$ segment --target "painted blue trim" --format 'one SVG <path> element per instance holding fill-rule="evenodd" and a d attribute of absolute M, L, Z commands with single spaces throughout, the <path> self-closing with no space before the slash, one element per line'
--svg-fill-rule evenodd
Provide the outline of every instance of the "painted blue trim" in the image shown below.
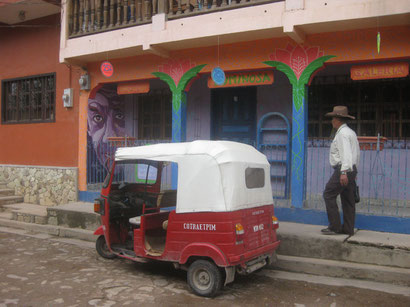
<path fill-rule="evenodd" d="M 162 207 L 161 206 L 160 211 L 164 211 L 169 212 L 176 210 L 176 206 L 173 206 L 169 207 Z"/>
<path fill-rule="evenodd" d="M 265 146 L 269 147 L 273 147 L 276 149 L 282 148 L 286 150 L 286 160 L 278 161 L 272 159 L 268 160 L 270 164 L 279 162 L 283 162 L 286 168 L 285 185 L 285 191 L 283 196 L 275 197 L 276 198 L 282 198 L 287 199 L 289 196 L 290 174 L 290 125 L 288 120 L 284 114 L 277 112 L 271 112 L 262 116 L 258 123 L 257 128 L 257 149 L 262 152 L 262 151 Z M 263 133 L 266 132 L 287 132 L 287 144 L 279 143 L 261 143 L 263 140 Z M 266 120 L 277 115 L 281 119 L 286 123 L 286 127 L 279 127 L 264 128 L 263 126 Z M 271 180 L 273 178 L 278 178 L 278 176 L 271 176 Z M 279 178 L 283 178 L 283 176 L 279 176 Z"/>
<path fill-rule="evenodd" d="M 366 230 L 386 232 L 408 234 L 410 234 L 410 218 L 405 218 L 380 216 L 360 214 L 356 214 L 355 228 Z M 323 211 L 297 208 L 285 208 L 275 207 L 275 214 L 279 221 L 300 223 L 307 224 L 328 226 L 327 212 Z"/>
<path fill-rule="evenodd" d="M 180 95 L 173 94 L 172 109 L 172 143 L 185 142 L 186 140 L 186 133 L 187 115 L 186 110 L 187 112 L 187 101 L 186 92 L 181 92 Z M 179 99 L 179 109 L 176 110 L 174 105 L 177 104 L 176 99 Z"/>
<path fill-rule="evenodd" d="M 95 199 L 100 197 L 101 193 L 100 192 L 90 191 L 78 191 L 78 199 L 79 201 L 88 202 L 94 202 Z"/>
<path fill-rule="evenodd" d="M 292 126 L 292 147 L 291 164 L 291 193 L 292 205 L 295 207 L 302 208 L 306 195 L 306 169 L 307 137 L 308 132 L 307 129 L 307 114 L 305 97 L 306 95 L 306 89 L 305 92 L 302 106 L 297 110 L 294 102 L 293 101 Z"/>
<path fill-rule="evenodd" d="M 178 186 L 178 165 L 174 163 L 171 166 L 171 186 L 173 190 L 177 190 Z"/>

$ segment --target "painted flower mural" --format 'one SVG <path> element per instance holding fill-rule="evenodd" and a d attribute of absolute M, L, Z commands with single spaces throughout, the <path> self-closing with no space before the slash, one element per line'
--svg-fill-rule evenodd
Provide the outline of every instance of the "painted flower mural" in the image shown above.
<path fill-rule="evenodd" d="M 186 72 L 192 68 L 195 67 L 195 63 L 193 63 L 188 59 L 177 59 L 175 60 L 171 60 L 164 64 L 158 66 L 158 71 L 161 72 L 168 74 L 174 81 L 177 86 L 184 73 Z"/>
<path fill-rule="evenodd" d="M 285 49 L 276 49 L 274 53 L 269 56 L 270 60 L 274 61 L 278 61 L 287 64 L 293 71 L 298 79 L 299 79 L 304 69 L 312 62 L 325 54 L 322 50 L 321 52 L 319 47 L 304 47 L 299 45 L 295 46 L 288 44 Z"/>
<path fill-rule="evenodd" d="M 321 51 L 319 47 L 305 47 L 298 45 L 294 47 L 288 43 L 286 49 L 276 49 L 274 53 L 268 57 L 272 60 L 264 62 L 266 64 L 273 67 L 286 74 L 293 87 L 293 103 L 296 111 L 299 111 L 303 105 L 304 93 L 304 88 L 308 83 L 311 76 L 319 67 L 323 66 L 323 63 L 334 56 L 323 56 L 323 51 Z"/>

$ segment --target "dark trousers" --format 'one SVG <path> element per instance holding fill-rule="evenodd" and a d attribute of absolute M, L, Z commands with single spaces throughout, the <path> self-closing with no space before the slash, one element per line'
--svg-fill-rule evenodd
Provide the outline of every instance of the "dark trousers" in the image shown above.
<path fill-rule="evenodd" d="M 347 173 L 348 179 L 348 185 L 343 187 L 340 183 L 340 167 L 335 168 L 334 172 L 326 185 L 323 196 L 326 206 L 329 224 L 329 229 L 337 232 L 341 231 L 352 236 L 354 234 L 355 214 L 355 208 L 354 191 L 356 183 L 355 182 L 357 171 L 356 167 L 354 165 L 354 170 Z M 340 193 L 343 213 L 343 225 L 341 225 L 339 210 L 336 199 Z"/>

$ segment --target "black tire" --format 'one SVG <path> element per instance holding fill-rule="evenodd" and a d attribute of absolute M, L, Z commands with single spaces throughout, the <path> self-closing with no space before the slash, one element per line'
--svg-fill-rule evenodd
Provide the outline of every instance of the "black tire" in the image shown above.
<path fill-rule="evenodd" d="M 109 259 L 113 259 L 117 257 L 116 255 L 111 252 L 108 248 L 104 235 L 100 235 L 97 240 L 96 243 L 96 249 L 99 255 L 104 258 Z"/>
<path fill-rule="evenodd" d="M 221 288 L 222 286 L 222 275 L 218 267 L 212 262 L 205 260 L 197 260 L 189 266 L 187 277 L 189 286 L 196 295 L 207 297 L 214 297 Z"/>

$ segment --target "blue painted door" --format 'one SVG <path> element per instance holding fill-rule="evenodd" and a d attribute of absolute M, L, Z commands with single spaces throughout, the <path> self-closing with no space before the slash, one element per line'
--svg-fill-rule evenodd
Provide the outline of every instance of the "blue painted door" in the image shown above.
<path fill-rule="evenodd" d="M 256 87 L 244 87 L 242 88 L 238 88 L 216 89 L 212 91 L 212 112 L 212 139 L 217 140 L 228 140 L 240 142 L 252 145 L 255 145 L 256 127 Z"/>
<path fill-rule="evenodd" d="M 271 165 L 271 182 L 273 197 L 285 199 L 289 198 L 290 174 L 290 127 L 289 122 L 283 114 L 276 112 L 272 112 L 264 115 L 258 122 L 257 149 L 266 155 L 268 160 Z"/>

